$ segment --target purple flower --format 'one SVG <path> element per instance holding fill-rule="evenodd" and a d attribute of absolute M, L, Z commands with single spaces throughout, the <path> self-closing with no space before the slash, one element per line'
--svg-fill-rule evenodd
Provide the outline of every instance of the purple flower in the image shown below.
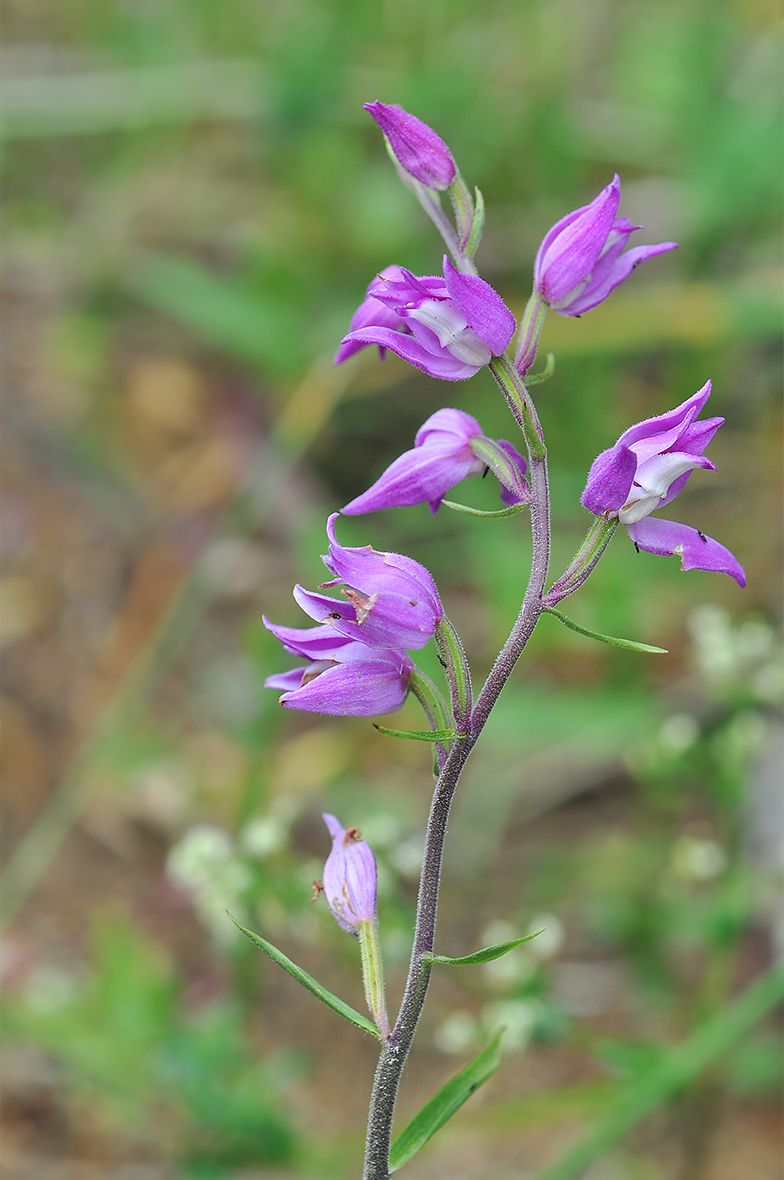
<path fill-rule="evenodd" d="M 369 285 L 367 297 L 352 319 L 352 329 L 342 342 L 334 363 L 340 363 L 358 349 L 370 344 L 389 349 L 432 376 L 448 380 L 462 380 L 472 376 L 505 350 L 515 329 L 515 318 L 494 290 L 480 277 L 459 272 L 445 255 L 443 280 L 437 276 L 416 277 L 404 268 L 390 267 Z"/>
<path fill-rule="evenodd" d="M 633 269 L 643 260 L 676 248 L 678 243 L 668 242 L 652 246 L 637 247 L 622 253 L 631 233 L 644 227 L 632 225 L 626 218 L 616 217 L 620 199 L 620 180 L 616 174 L 613 180 L 592 203 L 570 213 L 559 221 L 546 235 L 538 252 L 534 268 L 535 290 L 552 309 L 562 315 L 578 316 L 602 303 L 614 288 L 627 278 Z"/>
<path fill-rule="evenodd" d="M 294 598 L 310 617 L 331 627 L 340 636 L 356 640 L 374 649 L 419 649 L 426 644 L 443 616 L 443 610 L 435 583 L 427 570 L 417 562 L 402 555 L 376 551 L 370 546 L 354 548 L 341 546 L 335 539 L 334 524 L 339 514 L 335 513 L 328 519 L 329 553 L 322 558 L 335 578 L 321 585 L 320 590 L 341 585 L 346 601 L 295 586 Z"/>
<path fill-rule="evenodd" d="M 696 421 L 710 394 L 710 380 L 697 393 L 673 410 L 635 425 L 622 434 L 615 446 L 603 452 L 593 463 L 582 499 L 583 504 L 590 512 L 610 518 L 617 517 L 625 526 L 636 547 L 652 553 L 681 556 L 683 571 L 695 568 L 727 573 L 745 587 L 745 573 L 731 552 L 692 526 L 649 517 L 651 511 L 668 504 L 682 489 L 695 468 L 716 469 L 703 452 L 724 419 L 714 418 Z"/>
<path fill-rule="evenodd" d="M 364 104 L 364 109 L 369 112 L 384 133 L 395 158 L 402 169 L 426 187 L 439 191 L 447 189 L 453 181 L 457 172 L 456 164 L 447 145 L 427 125 L 398 106 L 377 102 Z"/>
<path fill-rule="evenodd" d="M 505 503 L 512 504 L 527 501 L 531 492 L 523 476 L 526 470 L 526 460 L 506 440 L 492 440 L 485 438 L 477 421 L 465 412 L 455 409 L 441 409 L 432 415 L 417 432 L 414 448 L 406 452 L 393 462 L 371 488 L 344 507 L 342 511 L 348 514 L 359 514 L 389 507 L 407 506 L 429 501 L 432 513 L 436 512 L 445 494 L 452 486 L 468 476 L 483 474 L 490 465 L 503 483 L 501 496 Z"/>
<path fill-rule="evenodd" d="M 360 642 L 338 634 L 331 625 L 301 629 L 276 626 L 263 617 L 264 625 L 281 641 L 288 652 L 311 661 L 306 667 L 270 676 L 265 681 L 265 687 L 281 690 L 280 704 L 284 707 L 333 715 L 374 716 L 396 711 L 402 706 L 408 693 L 408 679 L 413 666 L 406 652 L 371 648 Z"/>
<path fill-rule="evenodd" d="M 323 883 L 323 890 L 331 912 L 342 929 L 351 934 L 358 936 L 362 923 L 375 923 L 377 919 L 377 874 L 375 858 L 369 845 L 360 838 L 360 834 L 356 828 L 344 829 L 333 815 L 324 813 L 322 817 L 332 837 L 332 849 L 325 864 Z"/>
<path fill-rule="evenodd" d="M 367 296 L 351 317 L 349 337 L 353 333 L 369 327 L 387 327 L 393 330 L 404 328 L 405 322 L 402 316 L 375 297 L 375 292 L 379 290 L 386 291 L 389 280 L 402 281 L 402 272 L 399 266 L 393 265 L 385 268 L 372 280 L 367 289 Z M 355 353 L 367 346 L 365 342 L 360 342 L 347 337 L 336 354 L 334 363 L 339 364 Z M 443 279 L 436 278 L 431 281 L 438 286 L 443 286 Z M 386 351 L 383 346 L 379 346 L 379 354 L 383 360 Z"/>

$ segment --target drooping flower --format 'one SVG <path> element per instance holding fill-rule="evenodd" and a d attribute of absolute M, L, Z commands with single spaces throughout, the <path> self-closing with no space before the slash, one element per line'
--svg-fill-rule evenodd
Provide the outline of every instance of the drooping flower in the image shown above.
<path fill-rule="evenodd" d="M 294 599 L 311 618 L 332 628 L 340 636 L 358 641 L 373 648 L 416 650 L 423 647 L 432 636 L 444 613 L 435 583 L 427 570 L 414 560 L 399 554 L 375 551 L 372 547 L 343 547 L 335 539 L 335 522 L 339 514 L 335 512 L 328 521 L 329 552 L 322 559 L 335 578 L 321 585 L 320 590 L 340 586 L 346 601 L 295 586 Z"/>
<path fill-rule="evenodd" d="M 367 297 L 352 319 L 352 329 L 343 340 L 334 361 L 339 364 L 359 348 L 373 344 L 389 349 L 431 376 L 448 380 L 462 380 L 473 376 L 495 356 L 504 352 L 515 329 L 514 317 L 498 294 L 480 277 L 459 272 L 445 255 L 443 265 L 444 277 L 432 276 L 417 277 L 404 268 L 390 267 L 370 283 Z"/>
<path fill-rule="evenodd" d="M 451 185 L 457 173 L 456 164 L 448 147 L 430 127 L 398 106 L 376 102 L 363 105 L 384 133 L 395 158 L 402 169 L 426 187 L 436 190 L 443 191 Z"/>
<path fill-rule="evenodd" d="M 402 706 L 408 693 L 408 682 L 413 666 L 405 651 L 374 648 L 336 633 L 334 628 L 326 625 L 302 629 L 273 625 L 264 616 L 263 623 L 282 642 L 288 653 L 308 659 L 309 665 L 267 677 L 265 687 L 281 690 L 280 704 L 288 708 L 333 715 L 372 716 L 394 712 Z"/>
<path fill-rule="evenodd" d="M 733 554 L 719 543 L 692 526 L 650 517 L 651 512 L 666 505 L 682 490 L 692 471 L 698 468 L 716 470 L 703 452 L 724 419 L 714 418 L 696 421 L 710 394 L 711 384 L 709 380 L 696 394 L 671 411 L 636 424 L 623 433 L 616 444 L 598 456 L 591 468 L 581 502 L 590 512 L 610 519 L 617 517 L 625 526 L 636 547 L 656 554 L 680 556 L 683 570 L 696 568 L 730 574 L 741 586 L 745 586 L 745 573 Z"/>
<path fill-rule="evenodd" d="M 529 500 L 530 490 L 524 477 L 526 461 L 509 442 L 485 438 L 478 422 L 471 415 L 456 409 L 441 409 L 429 417 L 417 433 L 414 447 L 396 459 L 369 489 L 342 509 L 345 514 L 358 514 L 390 507 L 407 506 L 427 502 L 435 513 L 447 491 L 467 476 L 483 474 L 489 466 L 502 482 L 501 498 L 509 505 Z"/>
<path fill-rule="evenodd" d="M 331 912 L 342 929 L 357 936 L 362 922 L 375 922 L 377 918 L 377 872 L 375 858 L 369 845 L 362 839 L 356 828 L 344 829 L 334 815 L 326 813 L 321 815 L 332 837 L 332 849 L 325 864 L 323 883 L 324 893 Z"/>
<path fill-rule="evenodd" d="M 678 243 L 667 242 L 651 246 L 642 246 L 623 252 L 631 233 L 644 227 L 632 225 L 627 219 L 616 216 L 620 200 L 620 180 L 616 174 L 613 180 L 591 203 L 568 214 L 552 227 L 543 240 L 536 258 L 534 270 L 535 290 L 552 309 L 562 315 L 578 316 L 602 303 L 614 288 L 624 281 L 641 261 L 676 248 Z"/>

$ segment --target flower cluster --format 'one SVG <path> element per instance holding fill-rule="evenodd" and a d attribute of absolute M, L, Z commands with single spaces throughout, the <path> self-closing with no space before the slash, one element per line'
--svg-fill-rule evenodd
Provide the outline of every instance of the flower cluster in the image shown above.
<path fill-rule="evenodd" d="M 334 714 L 374 715 L 401 708 L 416 672 L 408 652 L 423 647 L 439 628 L 444 613 L 435 583 L 425 567 L 403 555 L 342 546 L 335 537 L 335 513 L 328 521 L 329 552 L 323 559 L 333 577 L 314 592 L 297 585 L 293 597 L 317 625 L 303 630 L 264 623 L 305 666 L 267 678 L 266 685 L 281 690 L 284 707 Z M 490 364 L 495 375 L 516 328 L 515 318 L 492 287 L 478 276 L 460 241 L 443 232 L 456 264 L 444 255 L 443 274 L 418 276 L 394 264 L 373 278 L 334 359 L 337 365 L 369 345 L 376 345 L 383 360 L 387 348 L 432 377 L 452 381 L 468 379 Z M 581 503 L 596 516 L 621 520 L 638 550 L 681 556 L 683 567 L 726 572 L 744 586 L 744 570 L 727 549 L 697 529 L 649 515 L 675 498 L 695 468 L 714 469 L 703 453 L 723 418 L 697 419 L 710 394 L 710 383 L 674 410 L 631 427 L 592 466 Z M 619 215 L 620 181 L 617 175 L 591 203 L 566 215 L 546 233 L 535 260 L 533 292 L 521 324 L 515 367 L 523 378 L 533 361 L 546 310 L 577 317 L 601 304 L 641 261 L 676 248 L 674 241 L 627 249 L 630 236 L 638 227 Z M 449 489 L 464 478 L 492 470 L 501 484 L 501 499 L 506 505 L 526 504 L 531 498 L 526 461 L 508 440 L 487 438 L 475 418 L 457 408 L 443 408 L 430 416 L 417 433 L 413 448 L 400 455 L 372 486 L 341 509 L 349 515 L 425 503 L 436 513 Z M 460 227 L 468 192 L 448 147 L 426 124 L 396 106 L 375 102 L 365 107 L 383 131 L 398 168 L 421 198 L 427 210 L 440 209 L 438 193 L 448 189 Z M 478 217 L 481 201 L 478 195 L 471 217 Z M 340 597 L 322 592 L 338 588 Z"/>

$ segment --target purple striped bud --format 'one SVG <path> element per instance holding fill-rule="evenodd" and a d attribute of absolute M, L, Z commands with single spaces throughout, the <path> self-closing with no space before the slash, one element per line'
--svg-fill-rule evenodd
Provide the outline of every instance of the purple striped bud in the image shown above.
<path fill-rule="evenodd" d="M 355 936 L 359 935 L 362 923 L 375 923 L 377 919 L 377 874 L 375 858 L 368 844 L 360 838 L 360 834 L 356 828 L 344 829 L 334 816 L 326 813 L 322 816 L 332 838 L 332 848 L 324 868 L 323 890 L 331 912 L 342 929 Z"/>
<path fill-rule="evenodd" d="M 637 247 L 622 253 L 632 232 L 643 227 L 632 225 L 627 219 L 616 216 L 620 200 L 620 180 L 617 175 L 592 203 L 567 214 L 547 233 L 539 249 L 534 268 L 535 290 L 552 309 L 562 315 L 578 316 L 602 303 L 615 287 L 625 280 L 642 260 L 676 248 L 678 243 L 668 242 L 652 246 Z"/>
<path fill-rule="evenodd" d="M 364 109 L 369 112 L 384 133 L 395 158 L 403 170 L 426 187 L 441 191 L 447 189 L 452 183 L 457 173 L 456 164 L 448 147 L 430 127 L 398 106 L 377 102 L 364 104 Z"/>

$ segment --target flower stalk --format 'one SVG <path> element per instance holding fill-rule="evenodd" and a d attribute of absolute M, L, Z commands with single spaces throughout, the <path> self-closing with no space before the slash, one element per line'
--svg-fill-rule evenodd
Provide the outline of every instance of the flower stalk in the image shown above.
<path fill-rule="evenodd" d="M 360 947 L 363 982 L 366 1000 L 373 1019 L 383 1039 L 389 1040 L 390 1031 L 386 1003 L 383 967 L 377 920 L 364 920 L 359 924 L 358 933 Z"/>

